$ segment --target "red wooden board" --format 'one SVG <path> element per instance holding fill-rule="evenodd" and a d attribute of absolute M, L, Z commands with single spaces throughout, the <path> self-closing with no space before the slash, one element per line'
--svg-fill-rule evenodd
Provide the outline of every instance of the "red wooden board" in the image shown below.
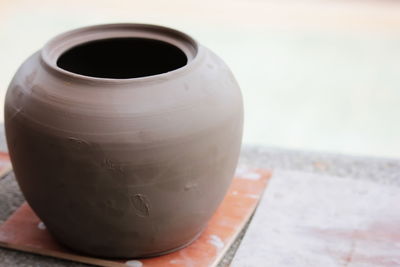
<path fill-rule="evenodd" d="M 50 235 L 45 228 L 45 226 L 26 203 L 21 206 L 4 224 L 0 226 L 0 246 L 33 253 L 102 266 L 134 266 L 138 267 L 143 266 L 155 267 L 162 266 L 164 267 L 171 266 L 177 267 L 182 266 L 202 267 L 207 266 L 214 266 L 218 263 L 235 239 L 251 216 L 255 209 L 271 175 L 270 171 L 262 170 L 254 170 L 242 167 L 237 170 L 235 179 L 234 179 L 224 200 L 210 221 L 207 227 L 197 240 L 187 247 L 172 253 L 154 258 L 126 260 L 122 261 L 95 258 L 77 254 L 59 245 Z"/>
<path fill-rule="evenodd" d="M 0 179 L 4 177 L 5 175 L 6 174 L 12 170 L 10 159 L 8 153 L 4 152 L 0 152 Z"/>

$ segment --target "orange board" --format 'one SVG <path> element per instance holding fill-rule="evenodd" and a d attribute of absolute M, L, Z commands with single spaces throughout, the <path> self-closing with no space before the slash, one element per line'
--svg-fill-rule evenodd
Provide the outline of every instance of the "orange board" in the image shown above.
<path fill-rule="evenodd" d="M 0 226 L 0 246 L 4 247 L 53 257 L 102 266 L 166 267 L 169 266 L 177 267 L 184 266 L 200 267 L 209 266 L 216 266 L 242 229 L 254 211 L 263 193 L 271 174 L 269 171 L 259 169 L 257 170 L 242 167 L 238 168 L 234 179 L 224 200 L 211 219 L 207 227 L 197 240 L 187 247 L 175 252 L 165 255 L 152 258 L 125 260 L 124 261 L 95 258 L 77 254 L 59 245 L 50 235 L 46 230 L 45 226 L 26 203 L 21 206 L 4 224 Z"/>
<path fill-rule="evenodd" d="M 0 179 L 3 178 L 6 174 L 10 172 L 12 168 L 10 160 L 8 153 L 4 152 L 0 152 Z"/>

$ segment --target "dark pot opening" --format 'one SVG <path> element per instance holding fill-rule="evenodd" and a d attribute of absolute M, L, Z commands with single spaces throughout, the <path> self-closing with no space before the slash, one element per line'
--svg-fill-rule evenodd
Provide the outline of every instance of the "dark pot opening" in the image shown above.
<path fill-rule="evenodd" d="M 61 54 L 57 61 L 57 66 L 67 71 L 82 75 L 100 78 L 106 78 L 123 79 L 143 77 L 148 76 L 165 73 L 185 66 L 188 62 L 188 58 L 182 50 L 171 44 L 162 41 L 143 38 L 115 38 L 111 39 L 98 40 L 81 44 L 72 48 Z"/>

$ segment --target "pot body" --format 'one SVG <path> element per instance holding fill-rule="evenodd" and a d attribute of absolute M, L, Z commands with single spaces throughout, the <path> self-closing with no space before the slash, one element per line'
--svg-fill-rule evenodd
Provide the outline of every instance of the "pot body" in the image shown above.
<path fill-rule="evenodd" d="M 214 54 L 185 35 L 163 27 L 133 24 L 120 24 L 89 27 L 63 34 L 49 42 L 43 49 L 32 56 L 20 67 L 10 85 L 6 96 L 5 111 L 6 136 L 12 163 L 20 187 L 29 204 L 45 224 L 52 235 L 61 243 L 80 252 L 101 257 L 139 257 L 156 255 L 172 251 L 188 244 L 198 236 L 222 200 L 232 179 L 237 162 L 241 144 L 243 117 L 242 99 L 238 85 L 226 65 Z M 90 40 L 113 37 L 137 36 L 143 34 L 148 38 L 160 38 L 182 47 L 188 55 L 188 63 L 180 69 L 157 75 L 133 79 L 109 79 L 93 78 L 70 73 L 57 67 L 55 61 L 61 53 L 72 46 Z"/>

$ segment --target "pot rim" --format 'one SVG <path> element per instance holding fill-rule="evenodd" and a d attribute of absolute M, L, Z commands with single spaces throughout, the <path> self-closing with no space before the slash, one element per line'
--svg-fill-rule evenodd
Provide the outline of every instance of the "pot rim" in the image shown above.
<path fill-rule="evenodd" d="M 171 78 L 172 76 L 179 75 L 191 69 L 197 64 L 204 54 L 204 49 L 198 42 L 188 35 L 180 31 L 167 27 L 152 24 L 130 23 L 115 23 L 113 24 L 104 24 L 82 27 L 62 33 L 49 40 L 44 46 L 41 51 L 41 63 L 48 69 L 57 75 L 61 75 L 68 78 L 89 82 L 114 83 L 126 83 L 150 81 Z M 187 63 L 183 66 L 170 71 L 158 74 L 134 78 L 105 78 L 88 76 L 76 73 L 63 69 L 57 65 L 58 58 L 69 49 L 93 41 L 120 38 L 131 38 L 144 38 L 162 41 L 170 44 L 181 50 L 187 56 Z"/>

